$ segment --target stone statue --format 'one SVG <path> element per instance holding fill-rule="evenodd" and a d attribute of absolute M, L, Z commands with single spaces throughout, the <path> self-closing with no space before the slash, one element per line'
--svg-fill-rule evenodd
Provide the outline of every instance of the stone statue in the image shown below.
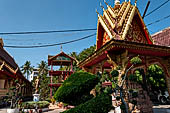
<path fill-rule="evenodd" d="M 40 79 L 39 81 L 39 77 L 38 75 L 35 81 L 35 94 L 38 94 L 39 83 Z"/>

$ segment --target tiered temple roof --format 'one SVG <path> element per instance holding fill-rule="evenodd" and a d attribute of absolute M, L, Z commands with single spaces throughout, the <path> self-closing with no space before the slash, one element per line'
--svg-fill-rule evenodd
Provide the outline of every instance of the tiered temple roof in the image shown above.
<path fill-rule="evenodd" d="M 96 50 L 94 54 L 93 54 L 83 61 L 79 63 L 79 67 L 86 67 L 91 66 L 107 58 L 107 52 L 111 51 L 115 53 L 117 50 L 117 52 L 123 50 L 121 49 L 127 50 L 131 53 L 142 55 L 157 56 L 170 56 L 170 49 L 169 47 L 154 45 L 151 37 L 149 33 L 137 7 L 129 2 L 124 2 L 121 4 L 117 4 L 113 7 L 109 6 L 106 2 L 107 8 L 108 9 L 103 9 L 103 15 L 100 15 L 97 11 L 98 15 L 97 35 L 96 46 L 97 50 Z"/>
<path fill-rule="evenodd" d="M 141 43 L 151 44 L 153 43 L 148 31 L 145 25 L 137 7 L 133 5 L 129 2 L 123 2 L 122 4 L 118 4 L 113 7 L 113 8 L 106 3 L 107 7 L 107 9 L 104 9 L 103 7 L 103 15 L 99 15 L 98 13 L 98 24 L 97 29 L 98 27 L 97 42 L 97 49 L 99 48 L 108 41 L 112 39 L 117 40 L 123 40 Z M 103 40 L 101 40 L 102 37 L 106 38 Z M 104 30 L 106 32 L 101 32 Z M 134 38 L 137 37 L 139 38 Z"/>

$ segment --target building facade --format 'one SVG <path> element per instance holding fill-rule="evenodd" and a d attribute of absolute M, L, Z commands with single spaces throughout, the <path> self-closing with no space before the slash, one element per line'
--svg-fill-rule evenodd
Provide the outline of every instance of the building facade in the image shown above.
<path fill-rule="evenodd" d="M 20 84 L 25 84 L 25 87 L 20 88 L 19 90 L 22 94 L 24 96 L 32 96 L 32 86 L 30 82 L 24 77 L 15 61 L 7 52 L 3 47 L 3 41 L 1 37 L 0 39 L 0 97 L 5 96 L 9 92 L 9 88 L 13 86 L 15 86 L 14 81 L 14 80 L 18 80 Z"/>

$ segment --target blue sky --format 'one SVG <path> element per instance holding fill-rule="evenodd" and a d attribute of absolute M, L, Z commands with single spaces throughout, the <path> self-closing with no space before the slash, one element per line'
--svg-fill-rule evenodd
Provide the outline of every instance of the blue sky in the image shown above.
<path fill-rule="evenodd" d="M 97 28 L 97 15 L 94 9 L 97 9 L 101 15 L 102 14 L 102 10 L 100 6 L 100 1 L 106 9 L 106 6 L 102 0 L 0 0 L 0 32 L 11 32 L 34 31 L 59 30 L 72 29 Z M 94 33 L 97 31 L 88 31 L 84 32 L 64 33 L 40 34 L 20 35 L 1 35 L 0 37 L 2 37 L 5 45 L 32 45 L 49 44 L 62 42 L 77 39 Z M 52 55 L 58 54 L 60 51 L 60 46 L 55 46 L 55 47 L 27 49 L 23 49 L 5 48 L 10 54 L 15 59 L 19 66 L 23 65 L 27 60 L 31 61 L 32 65 L 36 67 L 38 63 L 42 60 L 47 61 L 47 57 L 49 54 Z M 77 42 L 65 45 L 63 45 L 63 52 L 69 53 L 74 51 L 78 53 L 84 49 L 96 43 L 96 36 Z M 163 7 L 144 19 L 145 23 L 147 24 L 170 14 L 170 2 Z M 170 26 L 170 18 L 150 26 L 148 28 L 151 34 Z M 160 5 L 167 0 L 151 0 L 151 3 L 148 12 Z M 147 0 L 138 0 L 137 5 L 139 9 L 141 14 L 143 14 L 145 7 L 147 3 Z M 113 6 L 114 0 L 106 0 L 109 4 Z M 131 0 L 133 5 L 135 0 Z"/>

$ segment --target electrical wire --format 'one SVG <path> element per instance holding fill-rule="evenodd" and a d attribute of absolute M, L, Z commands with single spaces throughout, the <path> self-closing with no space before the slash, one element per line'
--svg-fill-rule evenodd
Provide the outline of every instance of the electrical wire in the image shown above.
<path fill-rule="evenodd" d="M 4 45 L 4 47 L 11 48 L 35 48 L 48 47 L 52 46 L 61 45 L 67 44 L 75 42 L 89 38 L 96 35 L 96 33 L 89 35 L 81 38 L 69 41 L 59 43 L 44 45 L 30 46 L 12 46 Z"/>
<path fill-rule="evenodd" d="M 159 9 L 170 1 L 170 0 L 168 0 L 166 1 L 156 8 L 154 9 L 144 16 L 145 17 L 149 16 L 151 14 L 157 10 Z"/>
<path fill-rule="evenodd" d="M 6 32 L 2 33 L 1 31 L 0 35 L 21 35 L 34 34 L 42 34 L 53 33 L 57 33 L 70 32 L 76 32 L 89 31 L 93 31 L 98 29 L 95 28 L 93 29 L 79 29 L 65 30 L 60 30 L 46 31 L 40 31 L 26 32 L 28 31 L 24 32 Z"/>
<path fill-rule="evenodd" d="M 170 15 L 167 16 L 155 21 L 148 24 L 145 26 L 150 26 L 151 25 L 159 22 L 164 20 L 168 18 L 170 18 Z"/>

